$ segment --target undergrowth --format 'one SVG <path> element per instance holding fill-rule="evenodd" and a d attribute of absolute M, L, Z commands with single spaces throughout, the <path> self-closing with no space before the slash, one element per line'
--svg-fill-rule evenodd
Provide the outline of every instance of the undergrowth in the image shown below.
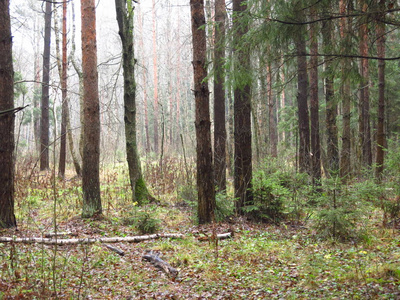
<path fill-rule="evenodd" d="M 387 181 L 379 184 L 367 178 L 357 179 L 345 185 L 338 179 L 323 180 L 320 192 L 316 194 L 305 175 L 295 174 L 290 167 L 281 162 L 270 160 L 255 171 L 253 185 L 254 203 L 247 207 L 247 215 L 239 217 L 234 214 L 234 199 L 231 185 L 225 194 L 217 194 L 216 222 L 208 226 L 196 226 L 195 219 L 196 192 L 192 167 L 178 160 L 168 159 L 168 167 L 157 171 L 157 163 L 146 164 L 144 172 L 148 185 L 159 202 L 142 206 L 132 203 L 126 167 L 121 164 L 103 171 L 101 175 L 104 219 L 80 219 L 82 196 L 79 180 L 56 180 L 57 200 L 56 206 L 57 230 L 76 238 L 127 236 L 157 232 L 182 233 L 183 239 L 157 239 L 134 244 L 118 243 L 112 245 L 126 254 L 121 257 L 102 243 L 61 246 L 55 247 L 35 244 L 0 243 L 0 299 L 24 298 L 29 299 L 78 299 L 82 298 L 103 299 L 140 299 L 144 298 L 167 299 L 358 299 L 396 299 L 400 297 L 400 255 L 398 249 L 400 238 L 397 228 L 390 222 L 398 217 L 396 202 L 397 191 L 392 179 L 396 173 L 389 167 Z M 53 231 L 54 199 L 51 174 L 32 172 L 29 165 L 25 171 L 19 166 L 16 181 L 16 210 L 20 230 L 2 230 L 1 236 L 40 237 Z M 141 259 L 146 250 L 153 250 L 180 271 L 175 281 Z M 213 233 L 233 232 L 233 238 L 214 242 Z M 69 173 L 66 178 L 72 178 L 73 174 Z"/>

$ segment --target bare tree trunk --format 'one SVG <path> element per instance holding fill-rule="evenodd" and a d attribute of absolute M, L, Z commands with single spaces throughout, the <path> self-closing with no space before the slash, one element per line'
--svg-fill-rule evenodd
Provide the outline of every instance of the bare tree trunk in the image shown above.
<path fill-rule="evenodd" d="M 199 224 L 209 223 L 213 220 L 215 205 L 215 195 L 214 176 L 212 160 L 211 135 L 211 128 L 209 104 L 209 89 L 206 80 L 207 76 L 206 53 L 206 34 L 204 29 L 205 25 L 204 6 L 203 0 L 190 0 L 191 13 L 193 51 L 194 88 L 196 112 L 195 119 L 197 147 L 196 146 L 197 158 L 197 177 L 198 199 L 198 218 Z"/>
<path fill-rule="evenodd" d="M 247 204 L 252 202 L 252 193 L 251 189 L 252 185 L 252 143 L 251 120 L 251 87 L 250 82 L 235 82 L 234 93 L 234 166 L 234 183 L 236 203 L 236 212 L 243 214 L 242 208 Z M 241 15 L 247 10 L 247 5 L 245 1 L 239 0 L 233 0 L 233 11 L 237 14 L 233 22 L 235 32 L 234 41 L 234 54 L 236 62 L 234 66 L 236 72 L 249 72 L 250 66 L 250 58 L 249 53 L 245 53 L 243 45 L 240 45 L 241 39 L 248 31 L 248 24 L 243 24 L 242 21 L 246 22 Z"/>
<path fill-rule="evenodd" d="M 46 2 L 45 17 L 45 27 L 44 42 L 43 65 L 42 94 L 41 101 L 41 114 L 40 137 L 41 145 L 40 166 L 40 170 L 45 170 L 49 168 L 49 85 L 50 77 L 49 79 L 50 67 L 50 54 L 51 32 L 51 27 L 52 3 L 50 2 Z"/>
<path fill-rule="evenodd" d="M 225 80 L 224 64 L 225 56 L 225 0 L 215 0 L 215 22 L 216 26 L 215 30 L 214 55 L 214 125 L 214 155 L 215 177 L 216 185 L 219 191 L 226 191 L 226 130 L 225 123 L 226 125 L 225 109 L 225 92 L 224 88 Z"/>
<path fill-rule="evenodd" d="M 360 143 L 362 150 L 362 165 L 371 167 L 372 163 L 371 137 L 370 118 L 370 107 L 369 100 L 370 102 L 369 91 L 369 62 L 367 58 L 362 58 L 360 68 L 361 77 L 360 98 L 360 123 L 359 121 L 360 129 L 359 127 L 360 135 Z M 366 57 L 368 56 L 368 25 L 366 19 L 360 26 L 360 55 Z M 365 13 L 368 9 L 368 5 L 365 0 L 360 0 L 360 9 Z"/>
<path fill-rule="evenodd" d="M 155 0 L 153 0 L 152 10 L 153 18 L 153 33 L 152 31 L 153 37 L 153 65 L 154 87 L 154 112 L 153 127 L 154 133 L 153 131 L 154 137 L 153 135 L 154 141 L 154 152 L 157 153 L 159 152 L 159 144 L 158 123 L 159 119 L 158 112 L 158 72 L 157 55 L 156 32 L 157 31 L 156 24 L 156 15 Z"/>
<path fill-rule="evenodd" d="M 124 110 L 125 132 L 127 157 L 133 201 L 142 204 L 151 197 L 148 191 L 142 174 L 137 146 L 136 127 L 136 96 L 135 67 L 135 62 L 133 41 L 134 25 L 134 9 L 133 0 L 115 0 L 117 19 L 119 27 L 119 33 L 122 43 L 124 79 Z"/>
<path fill-rule="evenodd" d="M 83 204 L 82 217 L 92 217 L 96 215 L 102 214 L 102 206 L 100 192 L 99 167 L 100 147 L 100 113 L 98 89 L 97 57 L 96 34 L 96 23 L 95 0 L 81 0 L 82 32 L 82 64 L 84 91 L 84 121 L 83 130 L 84 134 L 83 153 L 82 176 Z"/>
<path fill-rule="evenodd" d="M 13 111 L 0 115 L 0 163 L 1 167 L 0 178 L 0 228 L 9 228 L 17 226 L 14 211 L 14 157 L 14 124 L 15 116 Z M 14 77 L 12 53 L 12 42 L 11 27 L 9 9 L 9 0 L 1 0 L 0 3 L 0 89 L 0 111 L 12 110 L 14 107 Z"/>
<path fill-rule="evenodd" d="M 56 56 L 58 69 L 61 83 L 62 97 L 62 112 L 60 144 L 59 166 L 58 177 L 64 178 L 65 174 L 66 156 L 66 147 L 67 125 L 67 112 L 68 108 L 67 93 L 67 55 L 66 24 L 67 3 L 66 0 L 63 3 L 62 33 L 62 58 L 60 52 L 60 48 L 59 29 L 58 22 L 57 5 L 58 4 L 54 3 L 54 24 L 56 47 Z"/>
<path fill-rule="evenodd" d="M 309 117 L 308 102 L 307 104 L 308 96 L 308 89 L 307 62 L 305 54 L 306 52 L 306 45 L 305 38 L 303 30 L 300 30 L 296 39 L 297 62 L 298 78 L 298 92 L 297 96 L 298 112 L 299 140 L 299 171 L 309 173 L 311 164 L 310 153 L 310 136 Z"/>
<path fill-rule="evenodd" d="M 272 88 L 272 71 L 270 63 L 268 63 L 267 68 L 267 95 L 268 101 L 268 130 L 270 149 L 270 155 L 273 157 L 277 157 L 277 146 L 278 142 L 276 120 L 276 103 L 274 103 L 273 93 Z"/>
<path fill-rule="evenodd" d="M 310 29 L 310 50 L 312 55 L 310 59 L 310 113 L 311 135 L 311 171 L 313 183 L 319 186 L 321 177 L 321 150 L 320 146 L 319 123 L 319 108 L 318 85 L 318 48 L 317 31 L 316 24 L 311 24 Z M 313 15 L 317 14 L 315 8 L 311 8 L 311 14 Z"/>
<path fill-rule="evenodd" d="M 337 116 L 337 105 L 334 98 L 334 71 L 332 65 L 332 61 L 326 58 L 325 63 L 325 90 L 326 112 L 327 143 L 327 147 L 328 167 L 330 174 L 335 174 L 339 169 L 339 159 L 338 136 L 338 131 L 336 122 Z M 322 31 L 324 47 L 328 50 L 333 39 L 333 28 L 331 20 L 323 23 Z"/>
<path fill-rule="evenodd" d="M 376 161 L 376 176 L 379 180 L 381 178 L 384 167 L 384 150 L 386 141 L 384 125 L 385 121 L 385 59 L 385 24 L 381 20 L 377 25 L 376 31 L 377 39 L 377 53 L 379 58 L 378 63 L 378 88 L 379 92 L 378 97 L 378 113 L 377 136 Z M 384 0 L 377 0 L 379 9 L 379 11 L 384 11 L 386 5 Z"/>
<path fill-rule="evenodd" d="M 342 142 L 342 146 L 340 158 L 340 176 L 345 179 L 350 175 L 351 169 L 351 130 L 350 126 L 351 112 L 351 101 L 349 75 L 349 69 L 351 66 L 351 62 L 347 59 L 342 59 L 342 78 L 341 87 L 340 91 L 342 99 L 342 115 L 343 121 Z M 341 37 L 345 44 L 341 50 L 346 50 L 346 46 L 350 41 L 350 33 L 349 29 L 351 25 L 350 21 L 346 18 L 340 19 L 340 33 Z M 340 0 L 340 13 L 344 15 L 349 12 L 347 1 L 343 0 Z"/>

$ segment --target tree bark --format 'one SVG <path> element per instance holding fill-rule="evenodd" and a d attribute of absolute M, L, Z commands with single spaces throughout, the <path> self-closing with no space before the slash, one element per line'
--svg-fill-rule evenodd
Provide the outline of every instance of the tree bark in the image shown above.
<path fill-rule="evenodd" d="M 82 48 L 82 68 L 83 74 L 84 96 L 83 102 L 84 118 L 83 130 L 84 134 L 83 149 L 82 179 L 83 201 L 83 206 L 82 217 L 92 217 L 96 215 L 102 214 L 102 206 L 100 192 L 99 167 L 100 147 L 100 114 L 98 90 L 97 56 L 96 35 L 96 23 L 95 0 L 81 0 Z"/>
<path fill-rule="evenodd" d="M 319 185 L 321 177 L 321 150 L 320 145 L 319 122 L 319 117 L 318 74 L 318 49 L 317 30 L 316 24 L 311 24 L 310 29 L 310 51 L 312 55 L 310 59 L 310 114 L 311 136 L 311 171 L 313 183 L 315 185 Z M 311 10 L 311 15 L 317 14 L 314 6 Z"/>
<path fill-rule="evenodd" d="M 301 28 L 295 41 L 296 46 L 297 58 L 298 82 L 298 91 L 297 95 L 298 115 L 299 139 L 299 172 L 305 172 L 310 173 L 311 160 L 310 155 L 310 127 L 308 103 L 308 88 L 309 86 L 307 72 L 307 60 L 305 55 L 306 51 L 306 44 L 304 32 Z"/>
<path fill-rule="evenodd" d="M 278 153 L 277 152 L 278 137 L 277 133 L 276 114 L 276 103 L 274 103 L 273 93 L 272 74 L 271 64 L 269 63 L 268 62 L 267 69 L 267 84 L 268 118 L 268 132 L 270 148 L 270 155 L 273 157 L 277 157 Z"/>
<path fill-rule="evenodd" d="M 196 148 L 197 158 L 197 177 L 198 199 L 198 220 L 199 224 L 209 223 L 213 220 L 215 205 L 215 197 L 214 176 L 212 160 L 211 135 L 211 128 L 209 104 L 209 89 L 206 80 L 207 76 L 206 53 L 206 34 L 204 29 L 205 25 L 204 6 L 203 0 L 190 0 L 192 32 L 193 50 L 194 89 L 195 101 L 195 116 L 196 138 L 197 144 Z"/>
<path fill-rule="evenodd" d="M 243 214 L 242 208 L 247 204 L 252 203 L 252 193 L 251 189 L 252 173 L 252 143 L 251 120 L 251 86 L 247 76 L 239 76 L 243 72 L 249 72 L 250 66 L 250 55 L 244 51 L 245 47 L 240 45 L 242 37 L 248 32 L 248 24 L 242 24 L 247 21 L 241 16 L 247 9 L 247 5 L 245 1 L 237 0 L 233 0 L 233 10 L 236 15 L 233 21 L 233 29 L 235 33 L 233 37 L 234 51 L 234 58 L 235 62 L 234 67 L 235 78 L 234 87 L 234 185 L 236 202 L 235 204 L 237 213 Z M 240 82 L 240 77 L 244 77 L 244 81 Z"/>
<path fill-rule="evenodd" d="M 225 92 L 224 88 L 225 80 L 224 62 L 225 58 L 225 0 L 215 0 L 215 22 L 216 26 L 215 30 L 214 57 L 214 131 L 214 155 L 215 177 L 215 183 L 219 191 L 226 191 L 226 143 L 227 135 L 226 131 L 225 102 Z"/>
<path fill-rule="evenodd" d="M 45 170 L 49 168 L 49 86 L 50 76 L 49 78 L 50 70 L 50 55 L 51 33 L 51 28 L 52 4 L 49 0 L 47 3 L 46 1 L 45 16 L 45 28 L 44 41 L 43 64 L 42 85 L 41 108 L 40 138 L 41 143 L 40 164 L 40 169 L 41 171 Z"/>
<path fill-rule="evenodd" d="M 382 174 L 384 167 L 384 150 L 386 142 L 385 132 L 384 128 L 385 118 L 385 56 L 385 24 L 381 22 L 377 24 L 376 32 L 377 38 L 377 53 L 379 58 L 378 63 L 378 113 L 377 136 L 376 159 L 376 166 L 377 164 L 375 175 L 379 180 Z M 386 5 L 384 0 L 377 0 L 379 9 L 379 11 L 384 11 Z"/>
<path fill-rule="evenodd" d="M 9 228 L 17 226 L 14 211 L 14 143 L 14 123 L 15 117 L 14 112 L 0 114 L 0 164 L 1 168 L 0 177 L 0 228 Z M 11 27 L 9 9 L 9 0 L 0 0 L 0 111 L 10 110 L 14 108 L 14 76 L 12 52 L 12 42 Z"/>
<path fill-rule="evenodd" d="M 155 0 L 153 0 L 152 4 L 153 26 L 152 34 L 153 42 L 153 66 L 154 88 L 154 107 L 153 130 L 154 148 L 154 152 L 157 153 L 159 152 L 159 142 L 158 123 L 159 119 L 158 112 L 158 71 L 157 54 L 156 33 L 157 29 L 156 26 L 156 15 Z"/>
<path fill-rule="evenodd" d="M 343 121 L 342 138 L 342 147 L 340 157 L 340 176 L 346 181 L 351 171 L 351 130 L 350 126 L 351 116 L 351 102 L 349 74 L 349 70 L 351 67 L 351 61 L 348 59 L 342 59 L 341 65 L 342 71 L 341 86 L 340 90 L 342 101 L 342 117 Z M 351 22 L 346 18 L 340 19 L 340 34 L 342 39 L 344 43 L 342 46 L 342 51 L 346 50 L 346 45 L 349 45 L 351 39 L 350 34 Z M 347 1 L 340 0 L 339 7 L 340 5 L 340 13 L 344 14 L 348 13 L 349 9 L 346 5 L 348 5 Z"/>
<path fill-rule="evenodd" d="M 372 163 L 371 138 L 370 117 L 370 109 L 369 84 L 369 60 L 362 57 L 360 67 L 361 82 L 360 91 L 360 116 L 359 126 L 360 136 L 360 143 L 362 150 L 362 164 L 365 166 L 371 167 Z M 367 21 L 365 18 L 360 27 L 359 33 L 360 37 L 360 43 L 359 47 L 360 51 L 360 55 L 367 57 L 369 52 L 368 43 L 368 26 Z M 360 0 L 360 8 L 362 12 L 366 13 L 368 9 L 368 5 L 365 0 Z"/>
<path fill-rule="evenodd" d="M 331 59 L 325 59 L 325 91 L 326 113 L 327 142 L 327 150 L 328 166 L 328 170 L 330 175 L 336 174 L 339 169 L 339 158 L 338 135 L 338 131 L 336 122 L 337 116 L 337 105 L 335 100 L 334 89 L 334 71 Z M 326 21 L 328 22 L 323 22 L 322 32 L 324 48 L 328 50 L 331 45 L 333 38 L 333 27 L 331 21 Z"/>
<path fill-rule="evenodd" d="M 134 54 L 134 45 L 133 41 L 134 27 L 134 9 L 133 0 L 115 0 L 117 18 L 119 29 L 119 33 L 122 44 L 123 71 L 124 77 L 124 111 L 125 133 L 127 158 L 133 202 L 136 202 L 140 205 L 146 201 L 152 199 L 147 188 L 142 174 L 138 150 L 136 130 L 136 92 L 135 69 L 136 60 Z"/>
<path fill-rule="evenodd" d="M 66 25 L 67 20 L 66 16 L 67 12 L 67 0 L 64 0 L 63 5 L 62 30 L 62 57 L 60 57 L 59 36 L 58 19 L 58 15 L 55 13 L 54 22 L 56 42 L 57 59 L 57 63 L 61 82 L 62 100 L 62 117 L 61 124 L 60 145 L 59 166 L 58 177 L 64 178 L 65 174 L 66 160 L 66 152 L 67 130 L 67 112 L 68 108 L 67 91 L 67 37 L 67 29 Z M 57 13 L 56 7 L 57 3 L 54 3 L 54 8 Z"/>

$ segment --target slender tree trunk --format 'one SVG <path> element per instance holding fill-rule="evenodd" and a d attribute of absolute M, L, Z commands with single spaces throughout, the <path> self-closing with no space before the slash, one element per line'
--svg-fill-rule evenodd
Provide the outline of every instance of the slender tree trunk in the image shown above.
<path fill-rule="evenodd" d="M 337 106 L 334 95 L 334 72 L 331 60 L 327 59 L 325 61 L 325 90 L 326 112 L 327 143 L 328 170 L 330 174 L 336 174 L 339 169 L 339 159 L 338 136 L 338 131 L 336 122 L 337 116 Z M 323 41 L 325 49 L 329 49 L 330 46 L 333 39 L 333 27 L 331 21 L 323 22 L 322 33 L 323 37 Z"/>
<path fill-rule="evenodd" d="M 74 1 L 71 1 L 72 9 L 72 37 L 71 39 L 72 41 L 70 58 L 73 66 L 78 76 L 79 80 L 79 92 L 80 114 L 80 120 L 81 128 L 79 140 L 79 152 L 82 159 L 83 159 L 83 133 L 84 121 L 84 117 L 83 106 L 84 108 L 83 98 L 84 94 L 83 89 L 83 74 L 78 64 L 75 60 L 75 52 L 76 48 L 75 39 L 75 33 L 76 29 L 75 20 L 75 16 Z"/>
<path fill-rule="evenodd" d="M 270 155 L 273 157 L 277 157 L 277 143 L 278 145 L 277 137 L 276 114 L 276 103 L 274 103 L 273 93 L 272 88 L 273 87 L 272 82 L 272 71 L 270 63 L 267 66 L 267 81 L 268 115 L 268 130 L 270 149 Z"/>
<path fill-rule="evenodd" d="M 361 82 L 360 93 L 360 120 L 359 124 L 360 138 L 360 143 L 362 150 L 362 165 L 371 167 L 372 163 L 371 138 L 370 117 L 369 90 L 369 59 L 363 58 L 360 65 Z M 366 18 L 360 26 L 360 55 L 367 57 L 368 55 L 368 26 Z M 366 13 L 368 9 L 368 5 L 365 0 L 360 0 L 360 8 L 362 12 Z"/>
<path fill-rule="evenodd" d="M 181 22 L 179 10 L 178 11 L 178 20 L 177 41 L 178 47 L 177 54 L 177 65 L 176 70 L 177 86 L 176 107 L 176 142 L 177 148 L 176 146 L 177 150 L 180 143 L 181 130 L 180 123 L 180 118 L 181 90 L 181 51 L 180 34 L 180 30 Z"/>
<path fill-rule="evenodd" d="M 377 42 L 377 53 L 379 58 L 378 63 L 378 113 L 377 136 L 376 161 L 376 176 L 379 180 L 381 178 L 384 167 L 384 150 L 386 141 L 384 125 L 385 123 L 385 59 L 385 25 L 386 24 L 379 20 L 376 28 Z M 386 5 L 384 0 L 377 0 L 379 9 L 379 11 L 384 11 Z"/>
<path fill-rule="evenodd" d="M 342 141 L 342 147 L 340 157 L 340 176 L 345 179 L 350 175 L 351 169 L 351 130 L 350 126 L 351 114 L 351 101 L 349 75 L 349 70 L 351 67 L 351 61 L 348 59 L 342 59 L 342 64 L 341 66 L 342 70 L 341 87 L 340 91 L 342 100 L 342 116 L 343 120 Z M 340 20 L 340 34 L 344 44 L 342 47 L 342 51 L 345 51 L 351 39 L 349 30 L 351 26 L 350 20 L 344 18 Z M 344 0 L 340 0 L 340 13 L 344 15 L 344 14 L 349 13 L 349 9 L 345 6 L 349 4 Z"/>
<path fill-rule="evenodd" d="M 316 24 L 311 24 L 310 29 L 310 37 L 311 41 L 310 46 L 310 50 L 312 55 L 310 59 L 310 113 L 311 135 L 311 165 L 312 169 L 311 171 L 314 184 L 319 185 L 321 177 L 321 150 L 320 146 L 319 123 L 319 117 L 318 74 L 318 51 L 317 28 Z M 313 15 L 317 14 L 315 8 L 311 8 L 311 14 Z"/>
<path fill-rule="evenodd" d="M 153 131 L 154 137 L 153 135 L 154 141 L 154 149 L 155 153 L 159 153 L 159 141 L 158 124 L 159 120 L 158 111 L 158 71 L 157 54 L 156 31 L 157 31 L 156 22 L 156 15 L 155 0 L 153 0 L 152 10 L 153 20 L 153 33 L 152 31 L 153 37 L 153 66 L 154 88 L 154 114 L 153 127 L 154 133 Z"/>
<path fill-rule="evenodd" d="M 297 96 L 298 112 L 299 141 L 299 171 L 309 173 L 311 164 L 310 153 L 310 132 L 309 121 L 308 98 L 308 89 L 307 62 L 305 54 L 306 52 L 306 45 L 305 38 L 303 30 L 300 30 L 296 39 L 297 62 L 298 78 L 298 92 Z"/>
<path fill-rule="evenodd" d="M 68 108 L 67 93 L 67 46 L 66 33 L 67 35 L 66 26 L 67 0 L 64 0 L 63 5 L 62 32 L 62 56 L 61 58 L 59 43 L 60 45 L 59 36 L 58 17 L 56 3 L 54 3 L 54 25 L 56 44 L 56 51 L 57 63 L 60 77 L 62 94 L 62 112 L 60 144 L 59 166 L 58 177 L 64 178 L 65 174 L 66 156 L 67 125 L 67 112 Z"/>
<path fill-rule="evenodd" d="M 247 204 L 252 203 L 252 194 L 251 190 L 252 186 L 252 143 L 251 120 L 251 87 L 250 82 L 240 82 L 236 81 L 234 88 L 234 179 L 234 184 L 236 203 L 236 212 L 242 214 L 242 208 Z M 235 73 L 244 72 L 249 72 L 250 66 L 250 54 L 245 52 L 245 47 L 240 45 L 242 37 L 248 32 L 248 24 L 243 24 L 244 18 L 240 16 L 247 10 L 247 5 L 245 1 L 239 0 L 233 0 L 233 12 L 237 14 L 233 22 L 233 27 L 235 34 L 233 38 L 235 62 Z"/>
<path fill-rule="evenodd" d="M 124 77 L 124 114 L 125 128 L 126 146 L 128 166 L 133 199 L 133 201 L 139 204 L 143 204 L 150 196 L 144 181 L 141 169 L 139 156 L 137 147 L 136 126 L 136 95 L 135 66 L 133 35 L 134 31 L 134 9 L 133 0 L 115 0 L 117 20 L 119 27 L 119 33 L 122 44 L 122 50 Z"/>
<path fill-rule="evenodd" d="M 50 54 L 51 32 L 51 27 L 52 3 L 50 2 L 46 2 L 45 15 L 45 28 L 44 41 L 43 64 L 42 94 L 41 101 L 41 114 L 40 137 L 41 145 L 40 166 L 40 170 L 45 170 L 49 168 L 49 83 L 50 79 L 49 75 L 50 71 Z"/>
<path fill-rule="evenodd" d="M 142 75 L 142 82 L 143 98 L 144 120 L 144 125 L 145 133 L 144 131 L 145 139 L 145 148 L 146 152 L 149 152 L 151 148 L 150 141 L 149 131 L 148 112 L 148 105 L 147 84 L 147 74 L 148 73 L 143 70 Z M 145 55 L 144 44 L 143 35 L 144 37 L 143 26 L 143 17 L 141 9 L 139 9 L 138 12 L 138 27 L 140 36 L 139 41 L 139 45 L 142 50 L 141 54 L 143 62 L 145 61 L 144 57 Z M 146 69 L 148 68 L 143 68 Z"/>
<path fill-rule="evenodd" d="M 96 23 L 95 0 L 81 0 L 82 48 L 82 64 L 84 92 L 83 106 L 84 116 L 83 133 L 84 131 L 83 152 L 82 177 L 83 203 L 83 208 L 82 217 L 92 217 L 96 215 L 102 214 L 102 206 L 100 192 L 99 167 L 100 147 L 100 113 L 98 89 L 97 57 L 96 34 Z"/>
<path fill-rule="evenodd" d="M 226 125 L 225 109 L 225 92 L 224 88 L 225 80 L 224 64 L 225 54 L 225 0 L 215 0 L 215 22 L 216 26 L 215 30 L 214 55 L 214 115 L 214 155 L 215 177 L 216 185 L 221 192 L 226 190 L 226 130 L 225 123 Z"/>
<path fill-rule="evenodd" d="M 9 228 L 17 226 L 14 211 L 14 157 L 14 123 L 15 117 L 14 112 L 10 112 L 0 114 L 0 164 L 1 168 L 0 177 L 0 228 Z M 0 112 L 14 109 L 14 77 L 12 53 L 12 42 L 11 27 L 9 9 L 9 0 L 0 0 L 0 90 Z"/>
<path fill-rule="evenodd" d="M 215 205 L 215 193 L 212 158 L 211 137 L 211 128 L 209 104 L 209 89 L 206 80 L 207 76 L 206 53 L 206 34 L 204 29 L 205 25 L 204 6 L 203 0 L 190 0 L 191 13 L 193 51 L 194 86 L 196 113 L 195 118 L 197 146 L 196 150 L 197 154 L 197 177 L 198 199 L 198 218 L 199 224 L 209 223 L 213 220 Z"/>

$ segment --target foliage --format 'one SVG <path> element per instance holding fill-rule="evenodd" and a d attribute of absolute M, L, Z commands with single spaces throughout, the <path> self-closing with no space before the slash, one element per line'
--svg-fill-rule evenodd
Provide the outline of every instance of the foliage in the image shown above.
<path fill-rule="evenodd" d="M 215 215 L 215 221 L 220 222 L 224 221 L 228 218 L 234 214 L 234 202 L 231 196 L 230 196 L 225 193 L 221 193 L 221 192 L 216 194 L 216 208 L 214 213 Z"/>
<path fill-rule="evenodd" d="M 315 226 L 320 236 L 327 238 L 342 240 L 346 240 L 357 237 L 357 223 L 361 215 L 360 205 L 361 203 L 352 190 L 345 186 L 341 186 L 341 179 L 337 177 L 325 180 L 323 188 L 325 192 L 321 193 L 318 203 L 320 208 L 316 217 L 317 221 Z"/>
<path fill-rule="evenodd" d="M 123 218 L 122 220 L 122 224 L 125 225 L 131 225 L 135 227 L 141 235 L 142 234 L 151 234 L 155 233 L 160 230 L 160 220 L 154 217 L 154 213 L 152 213 L 152 211 L 145 210 L 144 212 L 142 209 L 134 209 L 133 212 L 130 212 L 128 217 Z"/>
<path fill-rule="evenodd" d="M 253 179 L 253 201 L 250 205 L 246 205 L 243 209 L 244 212 L 254 219 L 257 220 L 277 223 L 284 219 L 284 207 L 282 197 L 288 194 L 288 190 L 284 187 L 275 181 L 270 178 L 265 172 L 261 171 L 255 173 Z"/>

